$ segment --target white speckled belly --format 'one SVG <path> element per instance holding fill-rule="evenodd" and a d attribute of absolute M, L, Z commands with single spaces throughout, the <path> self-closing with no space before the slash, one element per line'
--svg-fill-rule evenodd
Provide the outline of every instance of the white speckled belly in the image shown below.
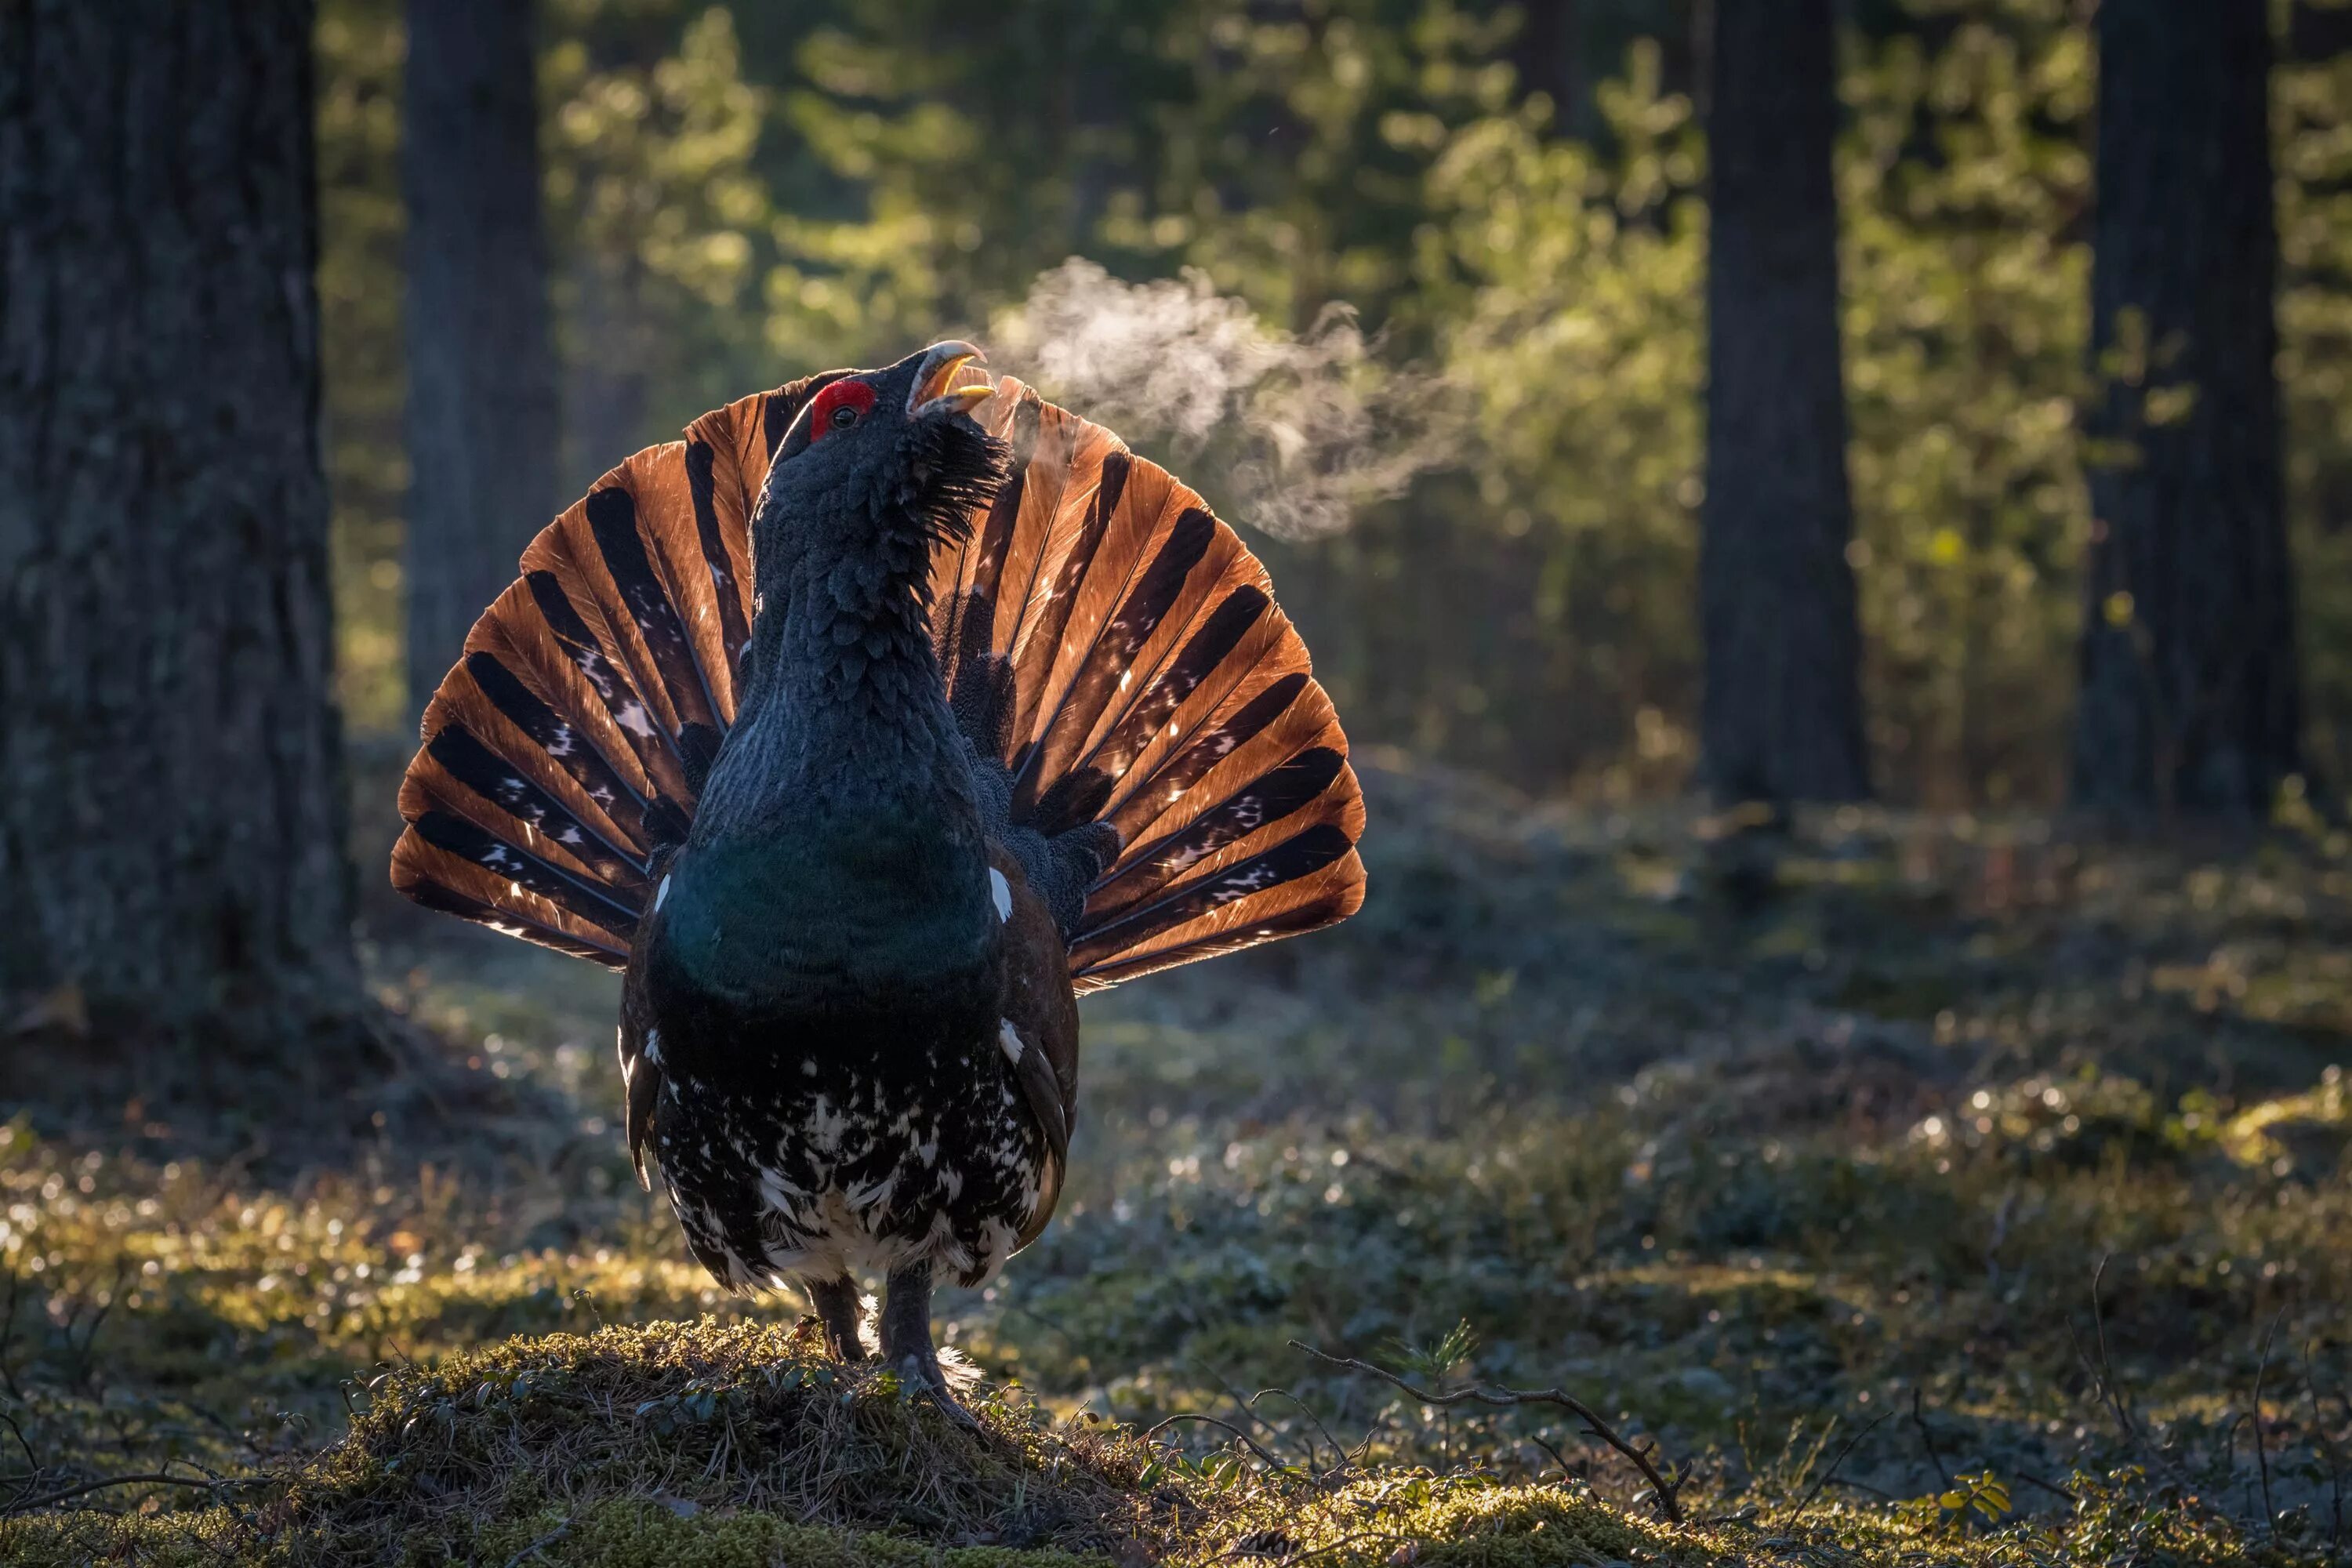
<path fill-rule="evenodd" d="M 752 1291 L 796 1276 L 815 1279 L 882 1273 L 919 1258 L 966 1286 L 982 1283 L 1002 1267 L 1040 1201 L 1046 1158 L 1044 1137 L 1017 1095 L 1004 1055 L 994 1040 L 939 1058 L 894 1060 L 889 1077 L 820 1054 L 779 1063 L 761 1089 L 719 1088 L 683 1075 L 669 1079 L 657 1115 L 656 1145 L 671 1200 L 695 1255 L 729 1289 Z"/>

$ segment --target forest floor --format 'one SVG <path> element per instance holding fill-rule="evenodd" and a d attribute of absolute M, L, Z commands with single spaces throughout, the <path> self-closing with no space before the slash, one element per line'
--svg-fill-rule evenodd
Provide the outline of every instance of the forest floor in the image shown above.
<path fill-rule="evenodd" d="M 941 1295 L 938 1328 L 983 1374 L 982 1437 L 965 1437 L 882 1375 L 835 1377 L 787 1300 L 742 1304 L 715 1293 L 620 1149 L 608 976 L 370 896 L 370 965 L 383 996 L 459 1052 L 464 1095 L 387 1088 L 385 1103 L 297 1103 L 257 1076 L 239 1111 L 26 1099 L 0 1134 L 0 1561 L 772 1564 L 1118 1563 L 1407 1564 L 2329 1563 L 2352 1551 L 2352 839 L 2308 825 L 2205 854 L 2072 843 L 2042 823 L 1850 812 L 1803 819 L 1788 837 L 1733 832 L 1690 811 L 1546 808 L 1475 782 L 1393 764 L 1370 769 L 1371 902 L 1345 928 L 1091 998 L 1072 1181 L 1053 1229 L 987 1290 Z M 1559 1404 L 1436 1407 L 1300 1348 L 1374 1361 L 1421 1388 L 1564 1389 L 1663 1471 L 1680 1524 L 1634 1463 Z"/>

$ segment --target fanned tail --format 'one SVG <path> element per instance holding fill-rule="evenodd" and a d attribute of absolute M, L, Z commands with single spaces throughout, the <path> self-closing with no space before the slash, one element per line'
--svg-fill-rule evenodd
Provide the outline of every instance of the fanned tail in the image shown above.
<path fill-rule="evenodd" d="M 539 534 L 521 559 L 521 575 L 476 623 L 460 660 L 426 706 L 423 748 L 409 768 L 399 799 L 407 827 L 393 852 L 393 882 L 415 901 L 617 969 L 625 965 L 635 926 L 663 859 L 685 837 L 700 787 L 735 712 L 735 667 L 751 624 L 748 511 L 774 442 L 823 378 L 814 377 L 740 403 L 688 430 L 686 439 L 646 449 L 615 468 Z M 736 426 L 747 426 L 758 472 L 747 477 Z"/>
<path fill-rule="evenodd" d="M 1081 991 L 1334 922 L 1360 907 L 1365 877 L 1354 847 L 1364 825 L 1360 793 L 1331 703 L 1312 678 L 1307 648 L 1276 605 L 1264 567 L 1197 494 L 1104 430 L 1049 404 L 1009 377 L 975 416 L 1013 447 L 1013 475 L 961 548 L 942 551 L 933 570 L 938 626 L 959 712 L 990 716 L 971 738 L 1009 772 L 1012 823 L 1051 840 L 1108 828 L 1113 837 L 1067 930 L 1073 974 Z"/>
<path fill-rule="evenodd" d="M 959 542 L 933 559 L 934 624 L 953 707 L 981 761 L 1000 772 L 1009 841 L 1057 906 L 1080 991 L 1335 922 L 1360 906 L 1362 804 L 1339 724 L 1259 563 L 1195 493 L 1118 440 L 1008 378 L 972 414 L 1012 448 L 1013 474 Z M 735 668 L 751 621 L 749 522 L 773 453 L 798 409 L 835 372 L 727 405 L 615 469 L 533 542 L 519 579 L 483 616 L 425 713 L 425 743 L 404 784 L 394 881 L 418 902 L 619 968 L 663 859 L 682 838 L 735 708 Z"/>

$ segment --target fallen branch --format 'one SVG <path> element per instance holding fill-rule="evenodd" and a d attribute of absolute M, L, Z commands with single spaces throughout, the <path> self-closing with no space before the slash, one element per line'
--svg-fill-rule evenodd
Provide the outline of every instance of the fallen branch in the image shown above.
<path fill-rule="evenodd" d="M 1270 1387 L 1259 1391 L 1243 1404 L 1253 1416 L 1275 1430 L 1256 1411 L 1257 1402 L 1270 1395 L 1278 1395 L 1290 1401 L 1313 1426 L 1333 1450 L 1339 1468 L 1345 1468 L 1349 1464 L 1347 1452 L 1333 1436 L 1315 1411 L 1288 1388 Z M 1312 1437 L 1302 1436 L 1302 1442 L 1308 1451 L 1308 1465 L 1311 1471 L 1316 1470 L 1318 1455 Z"/>
<path fill-rule="evenodd" d="M 1286 1468 L 1283 1462 L 1262 1447 L 1240 1428 L 1218 1417 L 1198 1413 L 1180 1413 L 1170 1416 L 1150 1427 L 1141 1436 L 1148 1440 L 1171 1426 L 1180 1422 L 1193 1422 L 1215 1426 L 1228 1433 L 1272 1469 L 1279 1471 Z"/>
<path fill-rule="evenodd" d="M 1440 1394 L 1420 1388 L 1397 1374 L 1360 1359 L 1332 1355 L 1293 1339 L 1289 1346 L 1324 1363 L 1380 1378 L 1423 1404 L 1444 1408 L 1470 1403 L 1498 1409 L 1544 1404 L 1566 1409 L 1582 1420 L 1589 1435 L 1607 1444 L 1633 1463 L 1649 1482 L 1662 1515 L 1671 1523 L 1685 1522 L 1677 1495 L 1682 1483 L 1679 1476 L 1671 1482 L 1652 1460 L 1654 1446 L 1638 1449 L 1617 1433 L 1591 1407 L 1558 1387 L 1547 1390 L 1486 1390 L 1475 1386 Z"/>
<path fill-rule="evenodd" d="M 38 1458 L 16 1419 L 5 1412 L 0 1412 L 0 1424 L 5 1424 L 26 1459 L 28 1485 L 37 1483 L 37 1479 L 46 1468 Z"/>

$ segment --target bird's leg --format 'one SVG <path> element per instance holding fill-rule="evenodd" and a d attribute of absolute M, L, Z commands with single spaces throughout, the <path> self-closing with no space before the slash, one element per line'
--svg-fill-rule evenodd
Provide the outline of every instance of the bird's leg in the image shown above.
<path fill-rule="evenodd" d="M 933 1276 L 929 1260 L 924 1259 L 900 1266 L 889 1273 L 880 1326 L 883 1364 L 929 1395 L 949 1417 L 969 1429 L 978 1424 L 950 1393 L 930 1337 L 929 1307 Z"/>
<path fill-rule="evenodd" d="M 824 1325 L 827 1349 L 837 1360 L 851 1363 L 864 1362 L 868 1354 L 860 1331 L 861 1306 L 856 1283 L 845 1274 L 837 1279 L 808 1282 L 807 1291 Z"/>

